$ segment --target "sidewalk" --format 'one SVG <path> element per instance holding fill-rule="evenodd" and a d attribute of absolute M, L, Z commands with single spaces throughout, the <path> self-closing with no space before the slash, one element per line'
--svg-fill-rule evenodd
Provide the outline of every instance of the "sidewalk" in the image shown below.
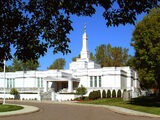
<path fill-rule="evenodd" d="M 4 112 L 0 112 L 0 117 L 10 116 L 15 115 L 26 114 L 36 112 L 40 110 L 38 107 L 31 106 L 25 105 L 14 104 L 12 105 L 16 105 L 24 107 L 23 109 L 14 111 Z"/>

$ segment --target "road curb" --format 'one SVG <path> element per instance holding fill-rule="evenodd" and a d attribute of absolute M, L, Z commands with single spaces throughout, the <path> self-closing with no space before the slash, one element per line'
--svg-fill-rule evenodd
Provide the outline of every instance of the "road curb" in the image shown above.
<path fill-rule="evenodd" d="M 14 104 L 8 104 L 11 105 L 15 105 L 25 107 L 23 109 L 14 111 L 4 112 L 0 112 L 0 117 L 6 117 L 11 116 L 22 115 L 31 113 L 38 112 L 40 109 L 38 107 L 26 105 Z"/>

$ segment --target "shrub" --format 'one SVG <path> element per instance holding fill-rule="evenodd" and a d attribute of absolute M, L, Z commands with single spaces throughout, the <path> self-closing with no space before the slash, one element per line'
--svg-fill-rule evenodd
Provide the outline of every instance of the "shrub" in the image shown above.
<path fill-rule="evenodd" d="M 93 91 L 89 93 L 89 99 L 91 100 L 95 100 L 96 98 L 96 93 L 97 92 Z"/>
<path fill-rule="evenodd" d="M 109 89 L 107 92 L 107 98 L 111 98 L 111 91 Z"/>
<path fill-rule="evenodd" d="M 102 98 L 106 98 L 106 91 L 104 89 L 102 92 Z"/>
<path fill-rule="evenodd" d="M 11 95 L 18 95 L 19 93 L 16 88 L 12 88 L 10 92 Z"/>
<path fill-rule="evenodd" d="M 96 91 L 94 91 L 90 92 L 89 97 L 90 100 L 94 100 L 102 97 L 101 96 L 100 90 Z"/>
<path fill-rule="evenodd" d="M 116 91 L 114 89 L 112 92 L 112 98 L 116 98 Z"/>
<path fill-rule="evenodd" d="M 99 89 L 97 92 L 97 99 L 101 98 L 101 91 Z"/>
<path fill-rule="evenodd" d="M 76 93 L 77 95 L 81 95 L 82 99 L 84 94 L 85 95 L 87 93 L 87 89 L 81 85 L 82 86 L 76 89 Z"/>
<path fill-rule="evenodd" d="M 121 90 L 118 90 L 117 95 L 118 98 L 122 97 L 121 96 Z"/>

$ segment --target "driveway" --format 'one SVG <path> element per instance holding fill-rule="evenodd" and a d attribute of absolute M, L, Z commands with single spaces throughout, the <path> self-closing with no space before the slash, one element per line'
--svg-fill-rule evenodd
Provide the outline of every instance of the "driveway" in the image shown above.
<path fill-rule="evenodd" d="M 135 116 L 127 115 L 116 113 L 111 111 L 106 108 L 94 107 L 82 106 L 63 104 L 54 104 L 50 103 L 26 102 L 15 102 L 13 103 L 28 105 L 36 106 L 40 108 L 40 111 L 38 112 L 22 115 L 15 116 L 5 117 L 0 118 L 0 120 L 159 120 L 160 118 L 141 117 Z"/>

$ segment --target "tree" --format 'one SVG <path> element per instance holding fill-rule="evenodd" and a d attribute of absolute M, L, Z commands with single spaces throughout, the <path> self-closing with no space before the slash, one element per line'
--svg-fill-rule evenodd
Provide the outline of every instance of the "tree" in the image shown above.
<path fill-rule="evenodd" d="M 47 69 L 64 69 L 64 67 L 66 63 L 65 59 L 61 58 L 57 59 L 52 63 L 54 64 L 50 65 L 51 66 Z"/>
<path fill-rule="evenodd" d="M 3 60 L 8 60 L 13 58 L 11 51 L 11 47 L 15 48 L 15 52 L 14 55 L 17 56 L 18 60 L 23 60 L 24 62 L 28 60 L 33 60 L 37 59 L 41 56 L 45 55 L 47 51 L 47 48 L 53 48 L 53 53 L 62 52 L 64 55 L 70 52 L 68 43 L 70 42 L 68 35 L 73 29 L 71 25 L 72 21 L 71 20 L 71 15 L 84 16 L 92 16 L 97 11 L 95 6 L 99 6 L 104 8 L 103 15 L 106 21 L 106 26 L 117 26 L 120 24 L 124 25 L 128 23 L 131 24 L 135 24 L 136 19 L 136 15 L 140 14 L 143 12 L 148 12 L 152 8 L 157 6 L 160 0 L 141 0 L 137 1 L 129 0 L 114 0 L 110 1 L 110 0 L 105 1 L 99 0 L 87 0 L 79 1 L 81 0 L 76 1 L 68 0 L 57 0 L 53 1 L 45 0 L 30 0 L 26 1 L 22 0 L 11 0 L 7 1 L 3 0 L 0 3 L 1 12 L 0 10 L 0 52 L 0 63 L 3 64 Z"/>
<path fill-rule="evenodd" d="M 81 98 L 83 98 L 83 94 L 84 96 L 87 92 L 87 89 L 81 85 L 82 86 L 76 89 L 76 93 L 77 95 L 81 95 Z"/>
<path fill-rule="evenodd" d="M 12 96 L 13 94 L 15 99 L 19 99 L 19 93 L 16 88 L 11 88 L 11 89 L 10 93 Z"/>
<path fill-rule="evenodd" d="M 90 54 L 90 59 L 93 61 L 95 61 L 95 58 L 92 52 Z"/>
<path fill-rule="evenodd" d="M 72 61 L 76 61 L 77 58 L 80 58 L 80 54 L 79 53 L 78 57 L 74 57 L 73 56 Z"/>
<path fill-rule="evenodd" d="M 106 98 L 106 91 L 104 89 L 102 92 L 102 98 Z"/>
<path fill-rule="evenodd" d="M 121 90 L 119 89 L 117 93 L 117 97 L 120 98 L 121 98 Z"/>
<path fill-rule="evenodd" d="M 25 62 L 22 61 L 17 59 L 18 58 L 14 58 L 13 61 L 12 65 L 7 67 L 6 71 L 8 72 L 21 71 L 36 70 L 37 70 L 37 69 L 39 66 L 39 62 L 38 61 L 30 60 L 29 60 Z"/>
<path fill-rule="evenodd" d="M 95 59 L 95 58 L 92 52 L 90 54 L 90 58 L 93 62 Z M 79 53 L 78 57 L 74 57 L 73 56 L 72 61 L 76 61 L 77 58 L 80 58 L 80 54 Z"/>
<path fill-rule="evenodd" d="M 125 65 L 128 66 L 129 66 L 134 69 L 135 69 L 135 63 L 134 65 L 135 59 L 135 57 L 130 55 L 129 54 L 127 61 Z"/>
<path fill-rule="evenodd" d="M 111 98 L 111 91 L 109 90 L 107 90 L 107 98 Z"/>
<path fill-rule="evenodd" d="M 128 56 L 128 49 L 124 48 L 123 50 L 121 47 L 111 47 L 111 46 L 109 43 L 107 46 L 103 44 L 101 45 L 97 47 L 96 46 L 95 52 L 96 50 L 95 58 L 96 62 L 102 66 L 102 67 L 113 66 L 117 67 L 118 66 L 122 66 L 126 64 Z"/>
<path fill-rule="evenodd" d="M 38 66 L 39 68 L 39 64 L 38 60 L 34 61 L 36 60 L 29 60 L 25 62 L 24 62 L 20 60 L 19 61 L 16 57 L 13 59 L 13 63 L 11 65 L 7 66 L 5 66 L 5 71 L 8 72 L 22 71 L 37 70 Z M 0 67 L 0 71 L 3 72 L 4 68 L 2 67 L 4 66 Z"/>
<path fill-rule="evenodd" d="M 134 47 L 135 51 L 135 60 L 134 65 L 135 63 L 135 68 L 137 69 L 140 80 L 140 84 L 142 88 L 146 88 L 147 89 L 152 88 L 156 88 L 160 91 L 160 50 L 160 12 L 160 8 L 155 8 L 157 9 L 153 9 L 148 15 L 144 17 L 142 21 L 141 21 L 135 26 L 135 30 L 133 32 L 133 36 L 131 45 Z"/>
<path fill-rule="evenodd" d="M 112 98 L 116 98 L 116 91 L 114 90 L 112 90 Z"/>

